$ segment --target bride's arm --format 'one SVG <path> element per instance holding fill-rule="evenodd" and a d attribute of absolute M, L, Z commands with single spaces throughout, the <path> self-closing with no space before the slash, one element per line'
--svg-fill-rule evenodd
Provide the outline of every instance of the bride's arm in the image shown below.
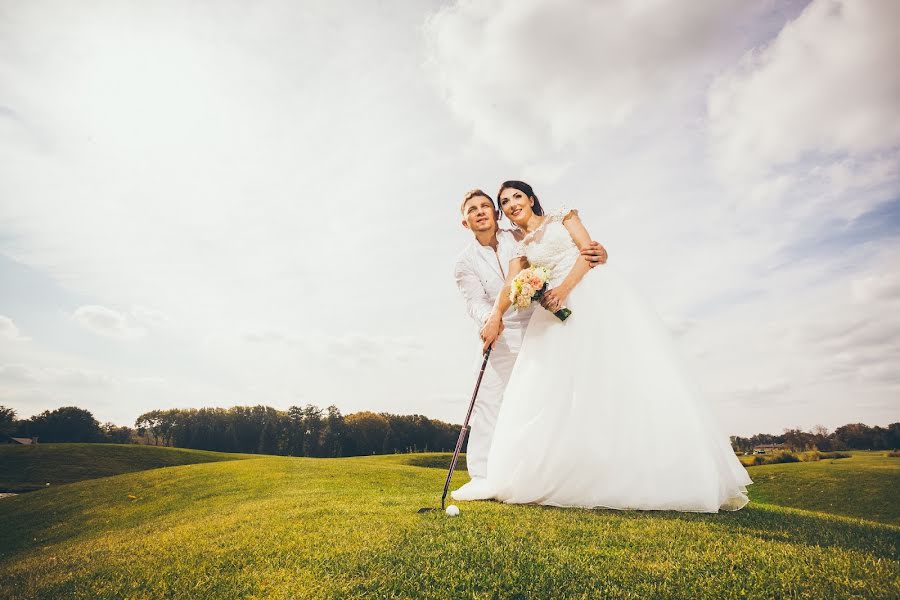
<path fill-rule="evenodd" d="M 491 312 L 487 319 L 481 332 L 481 336 L 484 341 L 483 352 L 493 345 L 502 330 L 502 317 L 511 305 L 509 294 L 513 280 L 527 265 L 527 259 L 524 257 L 516 257 L 510 261 L 507 277 L 503 287 L 498 294 Z"/>
<path fill-rule="evenodd" d="M 581 254 L 566 277 L 560 285 L 548 291 L 542 300 L 542 304 L 550 310 L 555 311 L 563 307 L 566 298 L 587 272 L 591 270 L 591 263 Z M 577 214 L 574 210 L 563 218 L 563 223 L 578 248 L 583 251 L 591 246 L 592 241 L 590 236 Z"/>

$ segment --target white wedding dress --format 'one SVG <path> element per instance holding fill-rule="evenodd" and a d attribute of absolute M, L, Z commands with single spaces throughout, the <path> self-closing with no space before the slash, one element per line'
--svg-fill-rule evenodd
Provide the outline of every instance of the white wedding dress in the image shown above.
<path fill-rule="evenodd" d="M 509 503 L 527 503 L 571 507 L 712 512 L 741 509 L 748 501 L 745 487 L 752 482 L 681 364 L 669 333 L 656 314 L 611 265 L 601 265 L 588 272 L 564 302 L 573 314 L 563 323 L 547 310 L 534 311 L 503 398 L 488 458 L 486 479 L 468 484 L 451 495 L 457 500 L 495 499 Z M 561 210 L 549 215 L 540 228 L 522 240 L 518 254 L 526 256 L 531 265 L 551 268 L 550 289 L 564 280 L 580 253 L 562 221 L 570 211 Z"/>

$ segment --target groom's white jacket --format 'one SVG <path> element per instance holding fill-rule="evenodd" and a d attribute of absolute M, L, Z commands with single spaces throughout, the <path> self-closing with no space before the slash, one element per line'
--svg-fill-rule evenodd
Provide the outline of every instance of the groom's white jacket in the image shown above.
<path fill-rule="evenodd" d="M 469 475 L 474 479 L 486 477 L 488 454 L 504 391 L 516 359 L 525 329 L 535 307 L 522 311 L 508 310 L 503 319 L 505 328 L 495 344 L 478 395 L 467 446 L 467 462 Z M 460 254 L 455 266 L 455 278 L 459 289 L 465 300 L 467 311 L 476 323 L 478 333 L 492 310 L 496 298 L 502 289 L 517 242 L 512 232 L 507 230 L 498 230 L 498 247 L 496 252 L 489 246 L 483 246 L 473 239 L 469 246 Z M 482 345 L 473 337 L 473 349 Z M 479 356 L 476 362 L 479 368 L 482 361 Z"/>
<path fill-rule="evenodd" d="M 468 313 L 475 320 L 479 332 L 492 310 L 494 303 L 504 284 L 517 242 L 512 232 L 508 230 L 497 230 L 498 247 L 496 252 L 489 246 L 483 246 L 474 239 L 459 256 L 455 266 L 455 277 L 457 285 L 465 300 Z M 533 311 L 533 307 L 523 311 L 516 311 L 511 308 L 504 314 L 503 321 L 506 329 L 523 329 L 527 324 Z"/>

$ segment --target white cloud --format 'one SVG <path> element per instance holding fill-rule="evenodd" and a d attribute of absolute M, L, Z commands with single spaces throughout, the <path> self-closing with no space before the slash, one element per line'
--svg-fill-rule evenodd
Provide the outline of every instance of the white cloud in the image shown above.
<path fill-rule="evenodd" d="M 0 338 L 12 341 L 28 341 L 30 338 L 23 336 L 18 328 L 13 321 L 13 320 L 6 316 L 0 315 Z"/>
<path fill-rule="evenodd" d="M 774 381 L 760 384 L 755 384 L 735 390 L 732 392 L 735 397 L 742 399 L 749 399 L 752 404 L 757 404 L 761 401 L 770 403 L 784 400 L 785 393 L 790 389 L 790 384 L 785 381 Z"/>
<path fill-rule="evenodd" d="M 283 333 L 272 331 L 261 331 L 257 332 L 252 332 L 244 334 L 242 337 L 245 341 L 252 343 L 270 344 L 275 343 L 296 343 L 296 341 Z"/>
<path fill-rule="evenodd" d="M 423 343 L 410 336 L 371 335 L 359 333 L 336 335 L 312 332 L 302 336 L 273 331 L 259 331 L 245 334 L 241 337 L 244 341 L 254 344 L 279 346 L 284 345 L 293 347 L 305 356 L 304 360 L 315 358 L 322 361 L 352 367 L 385 365 L 394 362 L 408 362 L 414 353 L 424 349 Z"/>
<path fill-rule="evenodd" d="M 848 2 L 841 0 L 814 0 L 794 19 L 785 24 L 772 41 L 748 50 L 741 60 L 724 70 L 711 84 L 707 99 L 711 163 L 723 184 L 722 200 L 768 249 L 776 251 L 814 241 L 847 227 L 856 219 L 898 198 L 900 191 L 900 125 L 896 107 L 900 105 L 900 73 L 893 64 L 900 53 L 900 39 L 895 33 L 900 23 L 900 4 L 887 2 Z M 824 274 L 834 261 L 827 255 L 820 265 Z"/>
<path fill-rule="evenodd" d="M 49 375 L 55 384 L 68 388 L 78 387 L 79 388 L 103 388 L 112 387 L 117 385 L 117 381 L 113 378 L 103 373 L 75 368 L 64 368 L 51 371 Z"/>
<path fill-rule="evenodd" d="M 459 1 L 443 8 L 430 18 L 425 29 L 429 50 L 428 69 L 453 113 L 469 128 L 475 138 L 519 165 L 589 141 L 591 133 L 621 127 L 640 109 L 651 105 L 654 111 L 683 94 L 692 92 L 689 82 L 721 33 L 723 18 L 742 14 L 739 1 L 701 0 L 687 3 L 667 0 L 649 2 L 572 0 L 549 2 L 534 0 L 494 0 L 486 2 Z"/>
<path fill-rule="evenodd" d="M 893 2 L 858 2 L 847 0 L 813 0 L 797 19 L 787 24 L 770 45 L 748 51 L 740 64 L 722 74 L 709 91 L 709 109 L 715 157 L 729 174 L 752 173 L 770 174 L 770 169 L 800 161 L 813 154 L 820 160 L 849 155 L 879 159 L 878 152 L 896 151 L 900 142 L 900 120 L 896 109 L 900 104 L 900 71 L 896 67 L 896 57 L 900 55 L 900 4 Z"/>
<path fill-rule="evenodd" d="M 6 364 L 0 366 L 0 381 L 8 384 L 13 383 L 17 384 L 38 382 L 41 378 L 39 374 L 27 366 L 19 364 Z"/>
<path fill-rule="evenodd" d="M 167 382 L 165 378 L 157 376 L 144 376 L 140 377 L 131 377 L 128 382 L 143 386 L 155 387 L 162 386 L 166 385 Z"/>
<path fill-rule="evenodd" d="M 73 316 L 79 324 L 91 332 L 101 336 L 125 340 L 137 339 L 146 336 L 146 330 L 130 321 L 125 315 L 112 309 L 98 305 L 86 305 L 78 308 L 74 311 Z"/>
<path fill-rule="evenodd" d="M 131 315 L 135 321 L 149 328 L 163 328 L 171 325 L 172 321 L 171 317 L 160 310 L 140 305 L 134 305 L 131 310 Z"/>
<path fill-rule="evenodd" d="M 852 291 L 854 299 L 859 302 L 866 302 L 880 300 L 897 300 L 900 296 L 900 273 L 895 269 L 900 268 L 900 263 L 885 266 L 888 268 L 894 269 L 866 276 L 854 278 L 852 285 Z"/>
<path fill-rule="evenodd" d="M 821 279 L 817 265 L 799 264 L 788 266 L 765 280 L 773 291 L 755 302 L 729 308 L 726 314 L 704 319 L 685 343 L 703 369 L 703 380 L 715 401 L 742 413 L 750 423 L 760 417 L 752 411 L 755 405 L 773 406 L 785 424 L 802 423 L 806 428 L 823 421 L 835 426 L 861 419 L 853 417 L 865 406 L 880 424 L 897 419 L 900 363 L 900 324 L 895 317 L 900 311 L 900 295 L 890 293 L 858 295 L 858 290 L 877 282 L 878 289 L 890 290 L 898 277 L 886 271 L 900 259 L 900 249 L 888 249 L 871 258 L 858 250 L 846 258 L 843 269 L 851 274 L 848 278 Z M 749 424 L 731 426 L 734 432 L 752 433 L 760 427 Z"/>
<path fill-rule="evenodd" d="M 327 337 L 319 336 L 305 340 L 308 350 L 322 349 L 333 358 L 341 363 L 355 365 L 373 365 L 383 363 L 408 363 L 415 353 L 423 349 L 424 345 L 411 336 L 399 336 L 350 334 L 338 337 Z"/>
<path fill-rule="evenodd" d="M 117 385 L 115 379 L 101 372 L 72 367 L 57 367 L 31 366 L 20 364 L 6 364 L 0 366 L 0 382 L 28 387 L 38 384 L 44 384 L 66 388 L 105 388 Z"/>

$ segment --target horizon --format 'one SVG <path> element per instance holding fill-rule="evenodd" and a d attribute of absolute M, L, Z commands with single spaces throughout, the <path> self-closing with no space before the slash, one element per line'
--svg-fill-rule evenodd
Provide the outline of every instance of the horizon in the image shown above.
<path fill-rule="evenodd" d="M 263 404 L 241 404 L 226 407 L 222 406 L 179 407 L 180 406 L 169 407 L 165 409 L 150 409 L 140 414 L 129 424 L 116 423 L 97 419 L 101 426 L 107 423 L 111 423 L 118 427 L 126 426 L 132 429 L 136 429 L 135 423 L 142 414 L 156 410 L 190 410 L 213 409 L 229 410 L 233 408 L 261 406 L 274 409 L 285 414 L 288 409 L 280 409 Z M 389 411 L 379 411 L 363 409 L 357 411 L 345 413 L 341 410 L 341 415 L 345 417 L 353 414 L 369 412 L 378 414 L 387 413 L 399 416 L 411 416 L 416 415 L 425 417 L 433 421 L 440 421 L 453 426 L 458 426 L 462 424 L 444 420 L 420 413 L 389 413 Z M 755 435 L 770 435 L 777 436 L 789 430 L 800 430 L 809 433 L 816 425 L 808 427 L 791 426 L 782 428 L 779 433 L 759 431 L 749 434 L 737 434 L 722 432 L 731 437 L 751 437 Z M 877 423 L 867 423 L 860 421 L 850 421 L 833 427 L 826 426 L 829 435 L 841 426 L 860 424 L 873 428 L 878 427 L 887 429 L 890 425 L 898 421 L 881 424 Z M 28 420 L 42 413 L 35 413 L 26 417 L 17 414 L 17 420 Z M 313 404 L 317 408 L 324 410 L 330 405 L 321 406 Z M 57 409 L 65 408 L 63 405 L 54 409 L 44 409 L 52 412 Z M 301 408 L 306 405 L 294 405 Z M 89 409 L 82 409 L 92 413 Z"/>
<path fill-rule="evenodd" d="M 390 0 L 371 6 L 340 0 L 323 5 L 282 0 L 136 3 L 0 0 L 0 404 L 31 415 L 65 405 L 85 407 L 101 422 L 121 423 L 128 415 L 180 406 L 333 404 L 346 414 L 363 411 L 429 415 L 451 424 L 464 418 L 481 346 L 453 281 L 453 262 L 473 237 L 459 225 L 462 194 L 477 186 L 492 195 L 504 178 L 528 181 L 548 210 L 565 204 L 577 208 L 590 234 L 660 313 L 724 431 L 743 436 L 775 429 L 900 421 L 900 72 L 894 64 L 900 52 L 900 4 L 830 0 L 746 3 L 735 0 L 660 1 L 638 10 L 626 1 L 496 0 L 490 3 Z"/>

